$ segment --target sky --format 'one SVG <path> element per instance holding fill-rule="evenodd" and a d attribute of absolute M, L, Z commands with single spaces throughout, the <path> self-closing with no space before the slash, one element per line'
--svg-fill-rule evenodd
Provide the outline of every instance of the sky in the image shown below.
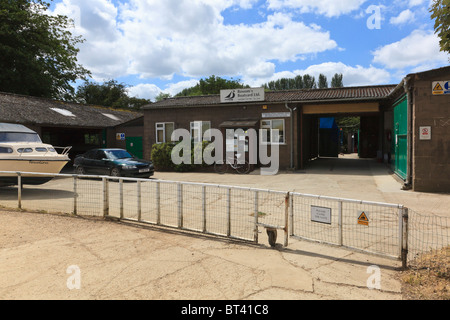
<path fill-rule="evenodd" d="M 244 84 L 256 87 L 280 78 L 292 78 L 298 75 L 310 74 L 318 79 L 319 74 L 327 75 L 329 83 L 335 73 L 342 73 L 344 86 L 355 86 L 397 84 L 408 74 L 448 66 L 450 55 L 439 51 L 439 39 L 434 32 L 434 22 L 429 11 L 432 0 L 395 0 L 391 1 L 347 0 L 53 0 L 49 14 L 63 14 L 74 20 L 74 26 L 70 31 L 75 35 L 81 35 L 85 40 L 79 47 L 78 62 L 93 73 L 91 81 L 100 83 L 114 79 L 129 86 L 128 91 L 130 96 L 153 100 L 162 92 L 173 96 L 183 89 L 196 85 L 199 80 L 215 75 L 227 79 L 239 80 Z"/>

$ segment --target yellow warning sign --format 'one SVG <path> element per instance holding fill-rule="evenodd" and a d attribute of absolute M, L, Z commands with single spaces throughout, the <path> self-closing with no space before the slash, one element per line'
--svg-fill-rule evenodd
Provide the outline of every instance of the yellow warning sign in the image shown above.
<path fill-rule="evenodd" d="M 440 83 L 437 83 L 433 90 L 436 91 L 443 91 L 443 89 Z"/>
<path fill-rule="evenodd" d="M 444 90 L 445 82 L 433 82 L 433 95 L 442 95 L 444 94 Z"/>
<path fill-rule="evenodd" d="M 360 214 L 358 218 L 358 224 L 368 226 L 369 224 L 369 220 L 365 212 L 363 211 L 361 212 L 360 213 Z"/>

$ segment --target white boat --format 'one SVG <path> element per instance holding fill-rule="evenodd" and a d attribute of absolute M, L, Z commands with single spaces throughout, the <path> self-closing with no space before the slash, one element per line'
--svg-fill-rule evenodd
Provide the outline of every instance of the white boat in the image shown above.
<path fill-rule="evenodd" d="M 0 123 L 0 185 L 16 185 L 18 180 L 16 172 L 23 172 L 22 176 L 22 183 L 35 185 L 47 182 L 55 176 L 44 174 L 56 174 L 60 173 L 62 169 L 70 160 L 68 153 L 71 147 L 65 147 L 60 154 L 56 150 L 52 145 L 43 143 L 38 134 L 34 131 L 22 125 L 5 123 Z M 3 172 L 12 172 L 10 173 L 1 173 Z M 40 173 L 38 175 L 31 173 Z"/>

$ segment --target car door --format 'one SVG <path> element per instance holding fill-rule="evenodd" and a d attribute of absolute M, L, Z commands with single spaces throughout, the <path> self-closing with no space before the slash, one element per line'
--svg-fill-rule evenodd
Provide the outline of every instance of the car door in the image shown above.
<path fill-rule="evenodd" d="M 109 170 L 110 164 L 104 151 L 102 150 L 97 150 L 92 161 L 92 173 L 100 175 L 105 175 L 109 174 Z"/>

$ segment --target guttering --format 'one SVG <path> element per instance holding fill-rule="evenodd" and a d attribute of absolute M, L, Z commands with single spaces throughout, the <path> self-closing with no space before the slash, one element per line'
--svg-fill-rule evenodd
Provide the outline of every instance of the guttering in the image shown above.
<path fill-rule="evenodd" d="M 409 82 L 411 78 L 408 76 L 403 79 L 403 87 L 405 92 L 407 96 L 407 175 L 404 187 L 404 189 L 410 189 L 412 186 L 412 149 L 413 135 L 412 110 L 413 112 L 412 103 L 412 97 L 410 84 Z"/>
<path fill-rule="evenodd" d="M 290 138 L 290 168 L 293 169 L 294 169 L 294 129 L 293 112 L 297 109 L 296 107 L 292 108 L 290 108 L 288 102 L 285 102 L 285 108 L 289 110 L 290 114 Z"/>

